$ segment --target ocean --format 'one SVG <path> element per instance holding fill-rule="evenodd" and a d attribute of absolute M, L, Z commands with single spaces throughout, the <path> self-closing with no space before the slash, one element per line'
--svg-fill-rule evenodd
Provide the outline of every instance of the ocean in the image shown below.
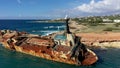
<path fill-rule="evenodd" d="M 99 59 L 97 63 L 89 66 L 78 66 L 66 64 L 53 61 L 48 60 L 41 58 L 36 57 L 29 55 L 6 49 L 0 44 L 0 68 L 120 68 L 120 49 L 114 48 L 109 48 L 101 49 L 99 48 L 95 49 L 91 49 L 98 55 Z M 47 35 L 54 32 L 60 31 L 65 29 L 65 23 L 63 22 L 59 23 L 55 22 L 57 23 L 40 22 L 33 20 L 0 20 L 0 30 L 4 29 L 8 29 L 20 31 L 27 31 L 29 33 L 43 35 Z"/>

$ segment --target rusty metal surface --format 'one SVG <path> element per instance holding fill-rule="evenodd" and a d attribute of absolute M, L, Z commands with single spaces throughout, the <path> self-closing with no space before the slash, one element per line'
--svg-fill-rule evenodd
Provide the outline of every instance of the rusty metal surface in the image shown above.
<path fill-rule="evenodd" d="M 35 36 L 31 37 L 33 36 L 28 37 L 29 34 L 20 32 L 19 33 L 14 31 L 10 31 L 12 32 L 3 33 L 5 34 L 3 36 L 0 32 L 1 36 L 0 36 L 3 41 L 0 42 L 6 47 L 6 48 L 18 51 L 24 53 L 39 57 L 55 61 L 60 62 L 71 64 L 78 65 L 90 65 L 94 63 L 99 59 L 95 57 L 97 57 L 96 54 L 95 55 L 92 51 L 88 50 L 88 52 L 84 52 L 84 48 L 81 47 L 76 49 L 71 56 L 71 52 L 72 52 L 71 50 L 73 47 L 74 46 L 70 47 L 72 46 L 59 45 L 55 44 L 54 40 L 48 37 L 33 37 Z M 79 59 L 81 58 L 82 60 L 80 61 Z M 80 57 L 85 57 L 83 58 Z"/>

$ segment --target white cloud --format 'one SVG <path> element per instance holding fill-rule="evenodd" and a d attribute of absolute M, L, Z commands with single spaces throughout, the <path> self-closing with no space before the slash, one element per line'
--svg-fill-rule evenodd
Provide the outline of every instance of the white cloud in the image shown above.
<path fill-rule="evenodd" d="M 94 14 L 103 14 L 108 13 L 106 14 L 112 13 L 112 14 L 116 13 L 120 13 L 120 0 L 103 0 L 95 2 L 95 0 L 91 0 L 90 3 L 87 4 L 85 3 L 74 8 L 74 11 L 78 11 L 78 13 L 82 13 L 81 12 L 83 13 Z"/>
<path fill-rule="evenodd" d="M 18 4 L 21 4 L 22 3 L 21 0 L 17 0 Z"/>

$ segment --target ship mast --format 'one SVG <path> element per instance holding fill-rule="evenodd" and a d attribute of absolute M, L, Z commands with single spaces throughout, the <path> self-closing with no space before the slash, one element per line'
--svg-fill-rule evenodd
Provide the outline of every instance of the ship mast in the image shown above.
<path fill-rule="evenodd" d="M 71 34 L 69 27 L 68 22 L 70 19 L 71 18 L 66 18 L 66 32 L 67 34 Z"/>

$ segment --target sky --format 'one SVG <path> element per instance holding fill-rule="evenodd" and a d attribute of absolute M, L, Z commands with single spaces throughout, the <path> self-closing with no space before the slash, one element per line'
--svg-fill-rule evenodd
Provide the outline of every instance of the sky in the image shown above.
<path fill-rule="evenodd" d="M 67 15 L 70 17 L 75 17 L 92 16 L 109 15 L 116 14 L 120 14 L 120 0 L 0 0 L 0 19 L 37 19 L 54 18 L 64 18 L 66 14 Z"/>

